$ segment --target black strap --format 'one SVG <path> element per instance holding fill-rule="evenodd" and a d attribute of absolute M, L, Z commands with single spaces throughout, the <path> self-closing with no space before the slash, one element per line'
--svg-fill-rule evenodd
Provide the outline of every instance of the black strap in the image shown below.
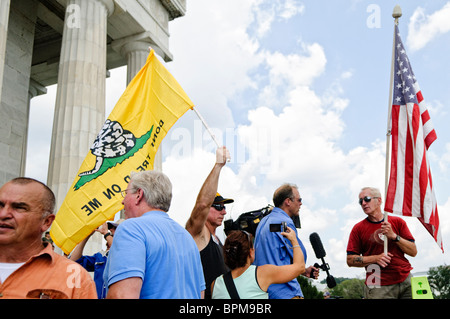
<path fill-rule="evenodd" d="M 239 295 L 238 295 L 230 270 L 230 272 L 225 273 L 223 276 L 226 287 L 231 298 L 232 299 L 240 299 Z"/>

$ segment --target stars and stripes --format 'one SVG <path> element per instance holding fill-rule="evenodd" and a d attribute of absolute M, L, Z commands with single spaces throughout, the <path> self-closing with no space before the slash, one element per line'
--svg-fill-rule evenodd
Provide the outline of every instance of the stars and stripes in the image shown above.
<path fill-rule="evenodd" d="M 402 215 L 417 217 L 431 234 L 439 246 L 443 250 L 436 199 L 434 193 L 429 162 L 427 154 L 427 150 L 437 137 L 416 78 L 413 72 L 399 33 L 397 24 L 395 30 L 396 37 L 395 42 L 394 80 L 392 108 L 390 122 L 390 129 L 392 137 L 391 164 L 390 175 L 385 204 L 385 211 Z"/>

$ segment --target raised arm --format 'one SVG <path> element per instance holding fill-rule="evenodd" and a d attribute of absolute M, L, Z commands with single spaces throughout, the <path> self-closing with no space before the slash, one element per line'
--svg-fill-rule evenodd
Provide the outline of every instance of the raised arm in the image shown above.
<path fill-rule="evenodd" d="M 83 251 L 87 242 L 94 232 L 93 232 L 89 235 L 79 243 L 71 253 L 69 257 L 70 260 L 75 261 L 82 257 Z"/>
<path fill-rule="evenodd" d="M 186 229 L 196 240 L 196 236 L 200 236 L 204 228 L 209 212 L 209 210 L 213 202 L 217 192 L 220 173 L 230 155 L 228 151 L 224 146 L 216 150 L 216 162 L 213 168 L 203 184 L 198 196 L 190 217 L 186 224 Z"/>

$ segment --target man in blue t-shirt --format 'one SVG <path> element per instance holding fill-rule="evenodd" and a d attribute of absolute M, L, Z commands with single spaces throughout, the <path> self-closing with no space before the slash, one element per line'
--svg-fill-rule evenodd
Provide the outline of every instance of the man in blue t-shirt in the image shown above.
<path fill-rule="evenodd" d="M 283 237 L 279 231 L 274 232 L 270 230 L 270 225 L 274 224 L 278 225 L 284 223 L 297 233 L 292 217 L 298 216 L 302 201 L 297 186 L 293 184 L 284 184 L 275 191 L 273 196 L 274 208 L 271 213 L 262 219 L 256 230 L 255 241 L 255 259 L 254 264 L 258 266 L 267 264 L 282 265 L 292 264 L 293 250 L 290 242 Z M 297 279 L 293 280 L 284 284 L 274 284 L 269 286 L 269 299 L 288 299 L 303 298 L 303 294 Z M 305 276 L 317 279 L 319 270 L 312 266 L 306 269 Z M 306 262 L 307 256 L 305 248 L 297 234 L 297 239 L 302 250 Z"/>
<path fill-rule="evenodd" d="M 126 220 L 117 228 L 105 271 L 108 287 L 107 298 L 144 299 L 199 299 L 205 289 L 205 284 L 199 251 L 191 235 L 180 225 L 169 217 L 167 213 L 170 206 L 172 195 L 172 188 L 170 180 L 163 173 L 155 171 L 143 171 L 138 173 L 132 172 L 130 181 L 127 188 L 122 194 Z"/>

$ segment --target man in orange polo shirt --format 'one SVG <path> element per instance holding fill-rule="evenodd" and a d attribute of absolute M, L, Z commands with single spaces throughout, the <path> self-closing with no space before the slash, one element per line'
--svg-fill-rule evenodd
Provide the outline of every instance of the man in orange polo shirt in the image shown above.
<path fill-rule="evenodd" d="M 3 185 L 0 189 L 0 299 L 11 298 L 69 299 L 73 298 L 82 299 L 93 299 L 97 298 L 94 282 L 86 270 L 76 263 L 64 257 L 53 252 L 52 246 L 42 241 L 42 235 L 51 225 L 54 219 L 55 198 L 53 192 L 44 184 L 36 180 L 28 178 L 16 178 Z"/>

